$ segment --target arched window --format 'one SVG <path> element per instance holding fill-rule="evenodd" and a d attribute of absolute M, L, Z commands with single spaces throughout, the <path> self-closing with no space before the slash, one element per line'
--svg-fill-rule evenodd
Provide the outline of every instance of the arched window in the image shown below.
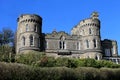
<path fill-rule="evenodd" d="M 26 26 L 26 31 L 29 31 L 29 27 L 27 23 Z"/>
<path fill-rule="evenodd" d="M 33 45 L 33 36 L 31 34 L 30 39 L 30 46 Z"/>
<path fill-rule="evenodd" d="M 77 42 L 77 50 L 80 50 L 80 42 Z"/>
<path fill-rule="evenodd" d="M 90 41 L 86 40 L 86 45 L 88 49 L 89 47 L 89 42 Z"/>
<path fill-rule="evenodd" d="M 59 48 L 62 49 L 62 42 L 60 40 L 59 44 Z"/>
<path fill-rule="evenodd" d="M 97 47 L 95 38 L 93 41 L 94 48 L 95 47 Z"/>
<path fill-rule="evenodd" d="M 35 24 L 34 29 L 34 31 L 37 32 L 37 26 Z"/>
<path fill-rule="evenodd" d="M 63 40 L 63 50 L 65 48 L 65 44 Z"/>
<path fill-rule="evenodd" d="M 98 55 L 96 55 L 95 59 L 98 60 L 100 60 L 100 56 Z"/>
<path fill-rule="evenodd" d="M 98 58 L 99 57 L 95 56 L 95 59 L 98 60 Z"/>
<path fill-rule="evenodd" d="M 22 45 L 25 46 L 25 37 L 22 37 Z"/>
<path fill-rule="evenodd" d="M 89 34 L 92 34 L 92 31 L 90 27 L 89 30 Z"/>
<path fill-rule="evenodd" d="M 59 48 L 62 49 L 66 49 L 65 37 L 63 36 L 60 37 Z"/>

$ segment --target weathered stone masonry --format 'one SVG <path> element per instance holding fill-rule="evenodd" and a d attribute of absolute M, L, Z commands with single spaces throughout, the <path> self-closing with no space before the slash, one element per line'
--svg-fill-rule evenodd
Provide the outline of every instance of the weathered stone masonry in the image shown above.
<path fill-rule="evenodd" d="M 93 12 L 91 15 L 91 17 L 80 21 L 71 31 L 71 35 L 63 31 L 59 32 L 53 31 L 52 33 L 46 34 L 42 33 L 42 19 L 40 16 L 33 14 L 24 14 L 19 17 L 17 21 L 18 22 L 18 26 L 16 36 L 16 53 L 18 54 L 27 52 L 32 51 L 45 51 L 46 55 L 50 56 L 59 57 L 63 57 L 82 58 L 93 58 L 98 60 L 103 59 L 111 60 L 119 64 L 120 60 L 118 56 L 117 43 L 115 40 L 111 40 L 105 39 L 106 40 L 101 40 L 100 29 L 101 27 L 98 13 L 97 12 Z"/>

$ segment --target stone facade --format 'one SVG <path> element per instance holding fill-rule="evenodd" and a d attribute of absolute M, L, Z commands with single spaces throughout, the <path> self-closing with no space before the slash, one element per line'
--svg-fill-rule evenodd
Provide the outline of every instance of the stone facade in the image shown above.
<path fill-rule="evenodd" d="M 43 38 L 41 38 L 42 34 L 41 35 L 42 31 L 41 33 L 42 23 L 42 18 L 40 16 L 36 15 L 32 15 L 24 14 L 25 15 L 21 15 L 18 19 L 17 22 L 18 20 L 18 27 L 17 31 L 16 35 L 17 33 L 16 40 L 16 53 L 18 53 L 31 50 L 35 50 L 40 51 L 40 47 L 41 43 L 39 42 L 42 40 L 39 40 Z"/>
<path fill-rule="evenodd" d="M 100 23 L 99 16 L 97 12 L 93 12 L 91 15 L 91 17 L 80 21 L 71 31 L 71 35 L 63 31 L 58 32 L 54 31 L 52 33 L 46 34 L 42 33 L 42 19 L 40 16 L 33 14 L 27 14 L 21 15 L 18 19 L 18 27 L 16 35 L 16 53 L 18 54 L 23 52 L 32 51 L 45 51 L 45 53 L 49 56 L 60 57 L 64 57 L 81 58 L 93 58 L 98 60 L 103 59 L 107 59 L 110 57 L 118 57 L 117 47 L 117 43 L 115 40 L 111 40 L 105 39 L 106 40 L 101 40 L 100 29 Z"/>

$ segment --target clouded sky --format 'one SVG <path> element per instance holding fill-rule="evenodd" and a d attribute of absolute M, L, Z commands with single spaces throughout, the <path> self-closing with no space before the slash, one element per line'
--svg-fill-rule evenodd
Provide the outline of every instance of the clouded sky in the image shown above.
<path fill-rule="evenodd" d="M 87 18 L 89 18 L 91 13 L 94 11 L 100 12 L 99 13 L 99 18 L 101 21 L 101 35 L 102 39 L 108 38 L 109 39 L 117 40 L 118 42 L 118 48 L 119 46 L 120 47 L 120 27 L 120 0 L 0 0 L 0 30 L 5 27 L 8 27 L 15 31 L 16 31 L 17 27 L 17 23 L 16 21 L 18 17 L 22 14 L 36 14 L 40 15 L 43 19 L 43 32 L 45 33 L 49 33 L 56 29 L 56 31 L 65 31 L 70 34 L 71 29 L 76 25 L 78 24 L 80 20 Z M 120 52 L 120 48 L 119 49 Z"/>

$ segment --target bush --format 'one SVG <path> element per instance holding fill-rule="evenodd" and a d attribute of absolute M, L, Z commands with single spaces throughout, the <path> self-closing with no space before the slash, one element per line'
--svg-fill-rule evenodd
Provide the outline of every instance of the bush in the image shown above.
<path fill-rule="evenodd" d="M 30 65 L 34 65 L 32 66 L 36 65 L 36 64 L 39 60 L 45 56 L 43 52 L 30 52 L 28 53 L 24 54 L 26 53 L 16 55 L 15 61 L 18 63 L 19 63 Z"/>
<path fill-rule="evenodd" d="M 58 67 L 66 67 L 68 64 L 68 58 L 57 58 L 56 61 L 55 65 Z"/>
<path fill-rule="evenodd" d="M 107 68 L 103 68 L 97 69 L 99 68 L 85 67 L 72 68 L 62 67 L 43 67 L 45 68 L 38 67 L 28 66 L 23 64 L 13 63 L 15 64 L 11 63 L 6 63 L 0 62 L 0 80 L 119 80 L 120 78 L 120 68 L 114 69 Z"/>
<path fill-rule="evenodd" d="M 36 62 L 35 66 L 42 67 L 54 67 L 56 62 L 54 58 L 53 57 L 49 57 L 45 56 L 43 57 L 38 61 Z"/>
<path fill-rule="evenodd" d="M 12 47 L 8 45 L 3 45 L 1 46 L 0 47 L 0 61 L 3 62 L 1 61 L 8 62 L 14 62 L 14 56 L 15 56 L 13 51 L 13 47 Z"/>
<path fill-rule="evenodd" d="M 100 61 L 96 61 L 98 66 L 98 67 L 102 67 L 115 68 L 120 68 L 120 65 L 118 64 L 116 64 L 110 61 L 102 60 L 98 60 Z"/>
<path fill-rule="evenodd" d="M 90 67 L 99 68 L 103 67 L 114 68 L 120 68 L 120 65 L 114 63 L 110 61 L 102 60 L 88 59 L 83 59 L 69 58 L 58 58 L 50 57 L 46 56 L 43 52 L 29 52 L 31 53 L 17 55 L 16 58 L 16 62 L 19 63 L 30 65 L 40 67 L 67 67 L 71 68 L 84 67 Z"/>

